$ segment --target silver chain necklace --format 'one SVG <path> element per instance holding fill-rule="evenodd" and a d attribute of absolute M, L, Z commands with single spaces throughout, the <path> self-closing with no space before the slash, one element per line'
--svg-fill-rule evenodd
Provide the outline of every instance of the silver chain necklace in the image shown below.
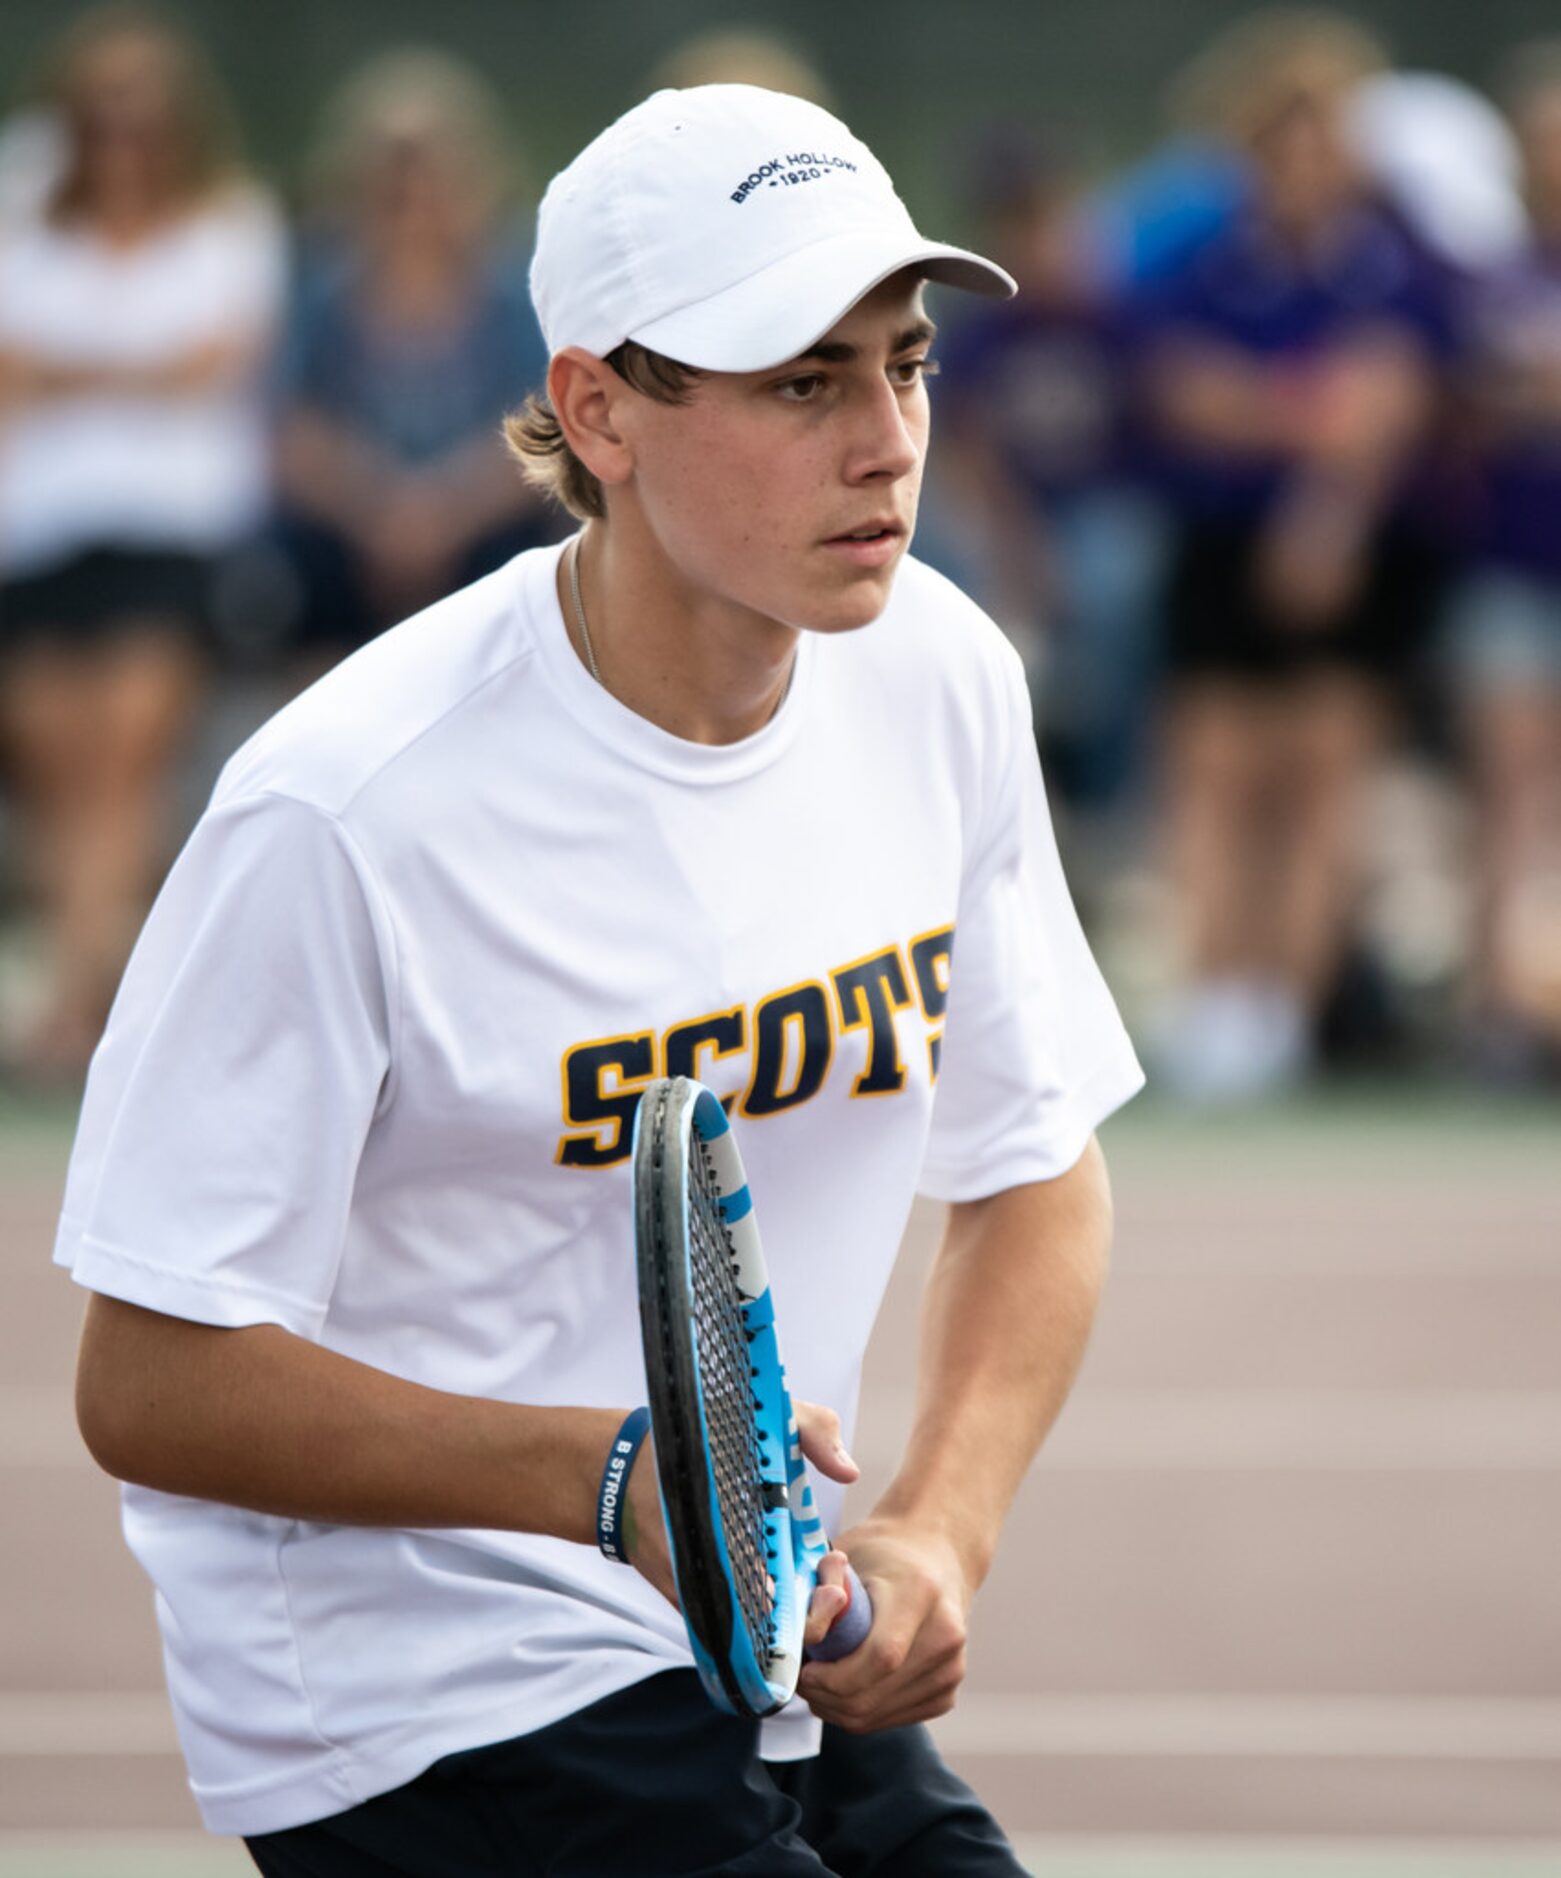
<path fill-rule="evenodd" d="M 572 607 L 588 669 L 594 681 L 604 689 L 587 622 L 582 596 L 579 566 L 580 542 L 577 537 L 570 554 L 569 578 Z M 780 699 L 775 707 L 777 711 L 788 697 L 795 674 L 795 658 L 793 658 Z"/>
<path fill-rule="evenodd" d="M 587 666 L 593 679 L 599 686 L 603 684 L 591 639 L 582 600 L 579 564 L 580 543 L 577 539 L 570 556 L 570 588 L 573 609 L 581 640 Z"/>

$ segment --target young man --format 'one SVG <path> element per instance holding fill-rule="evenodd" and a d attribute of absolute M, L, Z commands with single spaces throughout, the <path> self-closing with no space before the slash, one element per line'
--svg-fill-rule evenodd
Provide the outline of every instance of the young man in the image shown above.
<path fill-rule="evenodd" d="M 158 1586 L 171 1688 L 202 1813 L 273 1874 L 1016 1873 L 1001 1835 L 915 1726 L 950 1707 L 963 1670 L 964 1625 L 1011 1497 L 1077 1366 L 1106 1257 L 1110 1210 L 1094 1125 L 1138 1086 L 1139 1070 L 1068 905 L 1045 813 L 1017 657 L 950 586 L 906 559 L 928 426 L 923 277 L 1003 292 L 998 269 L 920 237 L 871 153 L 818 107 L 744 87 L 660 93 L 618 121 L 554 182 L 542 207 L 533 288 L 552 356 L 549 395 L 511 429 L 591 520 L 572 546 L 534 552 L 376 641 L 288 708 L 231 761 L 143 936 L 92 1072 L 58 1254 L 92 1290 L 78 1393 L 85 1437 L 125 1488 L 127 1536 Z M 868 1332 L 916 1189 L 953 1202 L 929 1297 L 911 1457 L 872 1513 L 840 1541 L 874 1596 L 876 1626 L 858 1655 L 804 1672 L 801 1703 L 761 1729 L 720 1714 L 701 1695 L 675 1608 L 651 1466 L 634 1469 L 635 1573 L 591 1550 L 603 1457 L 643 1385 L 628 1210 L 629 1121 L 649 1077 L 693 1072 L 732 1102 L 764 1227 L 794 1387 L 808 1399 L 807 1451 L 835 1484 L 856 1473 L 840 1445 Z M 821 1634 L 844 1602 L 837 1554 L 810 1618 Z"/>

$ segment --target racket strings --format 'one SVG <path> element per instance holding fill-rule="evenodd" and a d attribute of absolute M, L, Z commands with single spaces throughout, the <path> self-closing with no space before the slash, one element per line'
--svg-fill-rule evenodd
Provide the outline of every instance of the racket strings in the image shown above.
<path fill-rule="evenodd" d="M 773 1590 L 766 1525 L 767 1505 L 757 1424 L 752 1408 L 753 1388 L 752 1368 L 728 1231 L 719 1207 L 718 1188 L 703 1142 L 690 1160 L 689 1211 L 694 1320 L 711 1457 L 720 1511 L 740 1609 L 754 1650 L 763 1662 L 774 1649 Z"/>

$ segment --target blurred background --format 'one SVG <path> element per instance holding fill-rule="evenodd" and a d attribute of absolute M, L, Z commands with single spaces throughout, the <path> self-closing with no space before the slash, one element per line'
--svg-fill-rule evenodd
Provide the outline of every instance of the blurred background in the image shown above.
<path fill-rule="evenodd" d="M 138 922 L 227 753 L 290 694 L 393 621 L 562 528 L 506 462 L 497 427 L 546 368 L 525 281 L 538 190 L 597 128 L 653 86 L 735 78 L 800 91 L 832 106 L 882 155 L 924 230 L 999 258 L 1022 284 L 1008 306 L 941 304 L 935 438 L 916 549 L 980 597 L 1025 656 L 1054 811 L 1079 906 L 1151 1072 L 1151 1093 L 1108 1131 L 1122 1214 L 1120 1267 L 1081 1392 L 1016 1514 L 1016 1538 L 983 1602 L 972 1691 L 947 1740 L 1047 1872 L 1561 1871 L 1561 1626 L 1551 1585 L 1561 1532 L 1561 623 L 1561 23 L 1538 4 L 1384 3 L 1343 11 L 1121 0 L 787 8 L 671 4 L 574 9 L 313 5 L 72 8 L 8 0 L 0 29 L 0 1437 L 16 1522 L 0 1565 L 0 1873 L 231 1871 L 191 1828 L 158 1687 L 150 1610 L 69 1424 L 68 1375 L 77 1304 L 45 1262 L 80 1081 Z M 919 1217 L 881 1333 L 863 1426 L 868 1458 L 892 1450 L 915 1288 L 934 1222 Z"/>

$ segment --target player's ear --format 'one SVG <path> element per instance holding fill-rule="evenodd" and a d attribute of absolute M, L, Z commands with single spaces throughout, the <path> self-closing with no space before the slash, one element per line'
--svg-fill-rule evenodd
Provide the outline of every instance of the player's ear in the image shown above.
<path fill-rule="evenodd" d="M 632 390 L 607 362 L 578 348 L 567 348 L 551 358 L 547 383 L 550 402 L 569 446 L 581 463 L 603 484 L 614 485 L 626 482 L 633 470 L 632 451 L 619 426 L 620 413 Z"/>

